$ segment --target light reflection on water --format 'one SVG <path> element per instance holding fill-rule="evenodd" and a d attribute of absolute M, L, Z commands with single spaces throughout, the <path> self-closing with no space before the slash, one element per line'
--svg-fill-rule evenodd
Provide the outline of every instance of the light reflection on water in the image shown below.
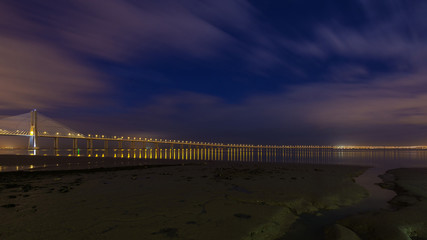
<path fill-rule="evenodd" d="M 23 149 L 19 150 L 0 150 L 0 155 L 48 156 L 71 157 L 73 158 L 50 158 L 48 162 L 42 158 L 23 158 L 15 157 L 10 159 L 6 156 L 0 157 L 0 171 L 38 170 L 57 169 L 74 169 L 108 167 L 143 165 L 153 160 L 201 160 L 222 161 L 245 162 L 282 163 L 323 164 L 334 164 L 359 165 L 390 168 L 407 167 L 427 167 L 427 150 L 353 150 L 331 149 L 290 148 L 284 149 L 256 149 L 234 148 L 230 149 L 210 148 L 156 149 L 61 149 L 55 150 L 51 149 L 27 150 Z M 94 159 L 89 161 L 86 158 L 78 158 L 80 157 L 90 157 Z"/>

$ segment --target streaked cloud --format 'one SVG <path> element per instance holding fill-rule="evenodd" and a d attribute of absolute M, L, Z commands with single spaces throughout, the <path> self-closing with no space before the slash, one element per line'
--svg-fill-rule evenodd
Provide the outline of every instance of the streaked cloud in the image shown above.
<path fill-rule="evenodd" d="M 94 102 L 99 94 L 109 95 L 105 92 L 111 88 L 111 82 L 117 81 L 104 74 L 103 70 L 96 67 L 89 59 L 95 59 L 106 62 L 110 61 L 125 64 L 135 58 L 143 59 L 147 61 L 174 53 L 199 58 L 215 56 L 223 46 L 236 40 L 219 27 L 244 28 L 251 22 L 251 6 L 245 1 L 185 1 L 181 2 L 171 1 L 154 2 L 148 1 L 107 0 L 60 2 L 46 2 L 34 0 L 20 2 L 12 1 L 0 3 L 0 73 L 2 88 L 5 93 L 0 96 L 0 108 L 5 109 L 30 108 L 35 107 L 48 108 L 64 106 L 82 106 L 85 102 Z M 218 10 L 224 14 L 218 15 Z"/>
<path fill-rule="evenodd" d="M 404 75 L 399 78 L 378 78 L 364 83 L 340 82 L 322 83 L 291 87 L 277 94 L 271 95 L 261 95 L 250 97 L 242 102 L 231 104 L 217 97 L 188 92 L 171 95 L 164 95 L 153 99 L 150 105 L 142 109 L 137 110 L 138 121 L 145 123 L 144 127 L 152 130 L 163 131 L 169 129 L 169 134 L 176 136 L 187 136 L 191 139 L 206 136 L 233 141 L 252 139 L 257 143 L 271 141 L 271 143 L 285 138 L 288 144 L 295 143 L 303 143 L 303 139 L 310 135 L 311 143 L 337 143 L 336 138 L 349 143 L 374 143 L 389 142 L 396 139 L 384 139 L 388 132 L 392 132 L 402 134 L 401 139 L 405 139 L 418 130 L 414 129 L 410 132 L 399 132 L 400 129 L 416 126 L 423 128 L 427 125 L 427 91 L 425 83 L 425 74 Z M 411 140 L 415 142 L 424 141 L 420 136 L 414 136 Z M 357 131 L 358 139 L 354 140 L 354 135 L 348 135 L 353 131 Z M 293 140 L 288 136 L 295 136 Z"/>
<path fill-rule="evenodd" d="M 71 57 L 55 48 L 37 42 L 20 39 L 4 37 L 0 37 L 0 84 L 1 88 L 0 103 L 0 109 L 25 109 L 40 108 L 47 109 L 56 106 L 81 106 L 86 104 L 93 99 L 90 95 L 106 88 L 104 84 L 99 80 L 101 78 L 100 74 L 90 69 L 75 61 Z"/>

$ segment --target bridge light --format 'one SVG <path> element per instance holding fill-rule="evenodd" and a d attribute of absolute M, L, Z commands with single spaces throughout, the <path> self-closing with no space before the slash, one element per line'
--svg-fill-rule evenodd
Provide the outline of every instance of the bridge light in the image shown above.
<path fill-rule="evenodd" d="M 30 135 L 34 135 L 34 132 L 32 131 L 30 131 Z"/>

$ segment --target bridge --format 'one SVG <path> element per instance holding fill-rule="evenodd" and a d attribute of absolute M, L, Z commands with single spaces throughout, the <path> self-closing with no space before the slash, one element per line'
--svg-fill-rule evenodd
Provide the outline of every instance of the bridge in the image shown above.
<path fill-rule="evenodd" d="M 83 134 L 39 113 L 34 108 L 31 112 L 15 116 L 12 116 L 0 119 L 0 136 L 20 136 L 29 138 L 28 149 L 33 150 L 39 149 L 39 138 L 48 138 L 53 140 L 53 149 L 59 149 L 59 143 L 60 139 L 72 139 L 72 150 L 81 149 L 94 149 L 94 142 L 103 142 L 103 149 L 123 149 L 125 144 L 127 149 L 142 149 L 144 156 L 151 155 L 158 157 L 177 159 L 222 159 L 222 156 L 229 154 L 253 155 L 255 150 L 259 154 L 276 154 L 280 150 L 295 148 L 332 148 L 332 146 L 307 146 L 263 145 L 237 144 L 230 144 L 206 142 L 146 138 L 136 137 L 108 136 L 100 134 Z M 85 146 L 79 146 L 80 141 L 87 141 Z"/>
<path fill-rule="evenodd" d="M 136 137 L 108 136 L 100 134 L 84 134 L 74 130 L 54 120 L 39 113 L 34 108 L 31 112 L 15 116 L 6 117 L 0 120 L 0 136 L 17 136 L 28 137 L 29 141 L 28 146 L 28 150 L 35 150 L 39 149 L 39 139 L 44 138 L 53 139 L 53 149 L 60 149 L 59 142 L 62 138 L 72 140 L 72 150 L 85 149 L 90 150 L 94 149 L 94 142 L 103 144 L 103 149 L 124 149 L 141 150 L 143 158 L 195 159 L 209 159 L 216 160 L 229 159 L 234 155 L 245 156 L 250 159 L 258 155 L 258 159 L 262 156 L 284 155 L 286 149 L 326 149 L 349 150 L 396 149 L 427 149 L 425 146 L 409 146 L 405 147 L 399 146 L 326 146 L 304 145 L 261 145 L 239 144 L 231 144 L 177 140 L 157 139 Z M 86 142 L 85 146 L 80 146 L 82 141 Z"/>

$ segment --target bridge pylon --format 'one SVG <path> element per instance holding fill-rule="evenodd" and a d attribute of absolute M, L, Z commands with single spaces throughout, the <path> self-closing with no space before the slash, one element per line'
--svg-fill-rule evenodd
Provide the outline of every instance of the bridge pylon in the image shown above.
<path fill-rule="evenodd" d="M 37 118 L 37 111 L 38 110 L 34 109 L 31 112 L 30 132 L 29 134 L 30 136 L 29 140 L 28 149 L 33 150 L 38 148 L 38 137 Z"/>

